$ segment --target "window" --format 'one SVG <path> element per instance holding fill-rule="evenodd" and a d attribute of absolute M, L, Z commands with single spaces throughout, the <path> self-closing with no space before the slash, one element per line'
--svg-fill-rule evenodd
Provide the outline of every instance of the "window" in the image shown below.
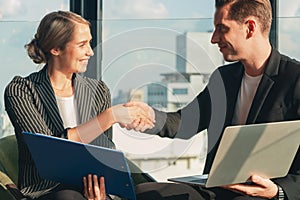
<path fill-rule="evenodd" d="M 214 1 L 203 1 L 191 0 L 187 1 L 173 0 L 149 0 L 145 1 L 133 0 L 114 0 L 112 1 L 103 1 L 103 27 L 102 48 L 103 52 L 102 71 L 102 77 L 111 89 L 111 93 L 113 97 L 123 91 L 128 92 L 135 89 L 142 89 L 150 96 L 144 95 L 143 100 L 149 103 L 159 105 L 167 111 L 175 110 L 184 105 L 180 98 L 170 103 L 174 106 L 169 108 L 168 93 L 184 93 L 187 91 L 176 88 L 170 92 L 168 84 L 178 80 L 182 82 L 192 82 L 188 74 L 193 74 L 193 80 L 201 80 L 205 85 L 207 79 L 200 79 L 198 75 L 206 77 L 219 65 L 223 63 L 220 53 L 209 42 L 213 27 Z M 115 127 L 115 141 L 118 147 L 124 151 L 133 159 L 157 157 L 157 162 L 146 162 L 140 165 L 144 171 L 148 171 L 159 180 L 165 181 L 167 176 L 174 176 L 173 171 L 182 176 L 182 171 L 193 174 L 201 172 L 201 166 L 198 161 L 204 161 L 205 155 L 204 138 L 193 138 L 185 144 L 181 141 L 177 141 L 146 136 L 139 133 L 129 133 Z M 277 4 L 279 15 L 276 20 L 278 26 L 273 30 L 275 34 L 271 39 L 278 47 L 281 52 L 300 60 L 299 34 L 300 30 L 295 24 L 300 24 L 300 4 L 298 0 L 291 0 L 288 4 L 282 0 L 271 0 L 273 4 Z M 192 161 L 194 167 L 189 168 L 179 164 L 181 161 L 176 162 L 179 157 L 185 157 L 185 155 L 196 155 L 198 159 Z M 157 93 L 148 86 L 152 84 L 164 85 L 168 92 L 157 99 Z M 200 90 L 196 84 L 190 83 L 194 88 L 195 94 Z M 167 162 L 162 161 L 167 157 L 172 159 Z"/>
<path fill-rule="evenodd" d="M 191 82 L 202 80 L 203 74 L 209 74 L 219 65 L 224 62 L 217 46 L 210 44 L 210 38 L 213 28 L 214 2 L 193 0 L 186 1 L 176 0 L 149 0 L 145 1 L 133 0 L 116 0 L 112 1 L 103 1 L 102 52 L 102 77 L 110 89 L 115 103 L 125 99 L 119 94 L 129 94 L 133 90 L 144 91 L 143 101 L 162 110 L 171 111 L 178 109 L 187 103 L 186 98 L 178 98 L 189 92 L 181 86 L 171 89 L 175 84 L 198 85 Z M 182 175 L 183 170 L 187 173 L 200 173 L 205 155 L 205 134 L 200 134 L 189 140 L 172 140 L 124 130 L 117 125 L 114 128 L 114 141 L 119 149 L 123 150 L 132 160 L 136 161 L 143 170 L 150 173 L 156 180 L 166 181 L 167 176 Z M 193 97 L 199 92 L 199 88 L 192 88 Z M 140 161 L 148 158 L 155 161 Z M 180 95 L 172 95 L 173 92 Z"/>
<path fill-rule="evenodd" d="M 293 0 L 288 3 L 285 2 L 287 1 L 282 0 L 278 0 L 278 18 L 277 16 L 278 22 L 278 47 L 281 52 L 285 54 L 298 60 L 300 60 L 300 37 L 299 39 L 300 32 L 300 28 L 298 25 L 300 22 L 300 2 L 297 0 Z"/>
<path fill-rule="evenodd" d="M 173 88 L 173 95 L 184 95 L 188 94 L 188 89 L 187 88 L 183 88 L 182 90 L 182 88 L 178 89 L 179 88 Z"/>
<path fill-rule="evenodd" d="M 141 100 L 166 111 L 175 110 L 185 105 L 186 101 L 179 99 L 170 99 L 169 93 L 184 94 L 189 91 L 176 86 L 173 91 L 167 85 L 177 83 L 190 83 L 195 95 L 202 89 L 198 87 L 200 82 L 204 84 L 212 71 L 219 65 L 223 63 L 222 57 L 215 46 L 210 44 L 210 38 L 213 28 L 214 1 L 183 0 L 112 0 L 106 1 L 102 0 L 101 5 L 103 11 L 102 22 L 100 17 L 95 18 L 98 30 L 93 33 L 102 35 L 101 42 L 94 47 L 100 49 L 102 59 L 98 59 L 102 69 L 94 69 L 102 74 L 96 78 L 102 78 L 107 84 L 111 90 L 113 103 L 120 103 L 125 102 L 132 98 Z M 75 0 L 53 0 L 49 1 L 31 0 L 23 1 L 0 1 L 0 53 L 3 72 L 0 79 L 0 89 L 3 98 L 3 91 L 8 82 L 16 75 L 24 76 L 39 68 L 28 57 L 23 47 L 32 37 L 36 30 L 39 20 L 47 13 L 53 10 L 70 10 L 70 2 L 80 2 Z M 115 126 L 114 140 L 118 148 L 124 151 L 133 159 L 148 158 L 158 158 L 152 162 L 141 162 L 141 168 L 152 175 L 158 180 L 165 181 L 167 177 L 178 175 L 199 173 L 206 156 L 205 147 L 205 134 L 200 134 L 188 141 L 170 140 L 142 134 L 125 131 Z M 283 53 L 300 60 L 299 34 L 300 29 L 297 25 L 300 21 L 300 4 L 298 0 L 290 0 L 288 4 L 283 0 L 270 0 L 274 3 L 277 2 L 278 10 L 277 20 L 278 24 L 275 34 L 278 38 L 278 48 Z M 4 105 L 2 99 L 0 123 L 1 129 L 0 137 L 13 133 L 8 118 L 3 109 Z M 84 2 L 90 4 L 97 1 L 85 0 Z M 31 12 L 33 7 L 42 8 Z M 160 90 L 153 90 L 156 86 Z M 86 14 L 88 10 L 82 10 Z"/>
<path fill-rule="evenodd" d="M 14 132 L 7 115 L 4 110 L 3 97 L 4 88 L 13 77 L 17 75 L 24 76 L 34 71 L 39 69 L 39 66 L 35 65 L 28 57 L 24 47 L 25 44 L 31 40 L 36 30 L 39 20 L 47 13 L 53 10 L 69 10 L 69 0 L 53 0 L 49 1 L 31 0 L 21 1 L 23 0 L 17 0 L 15 1 L 0 1 L 0 56 L 2 72 L 0 76 L 1 105 L 0 106 L 1 111 L 0 124 L 1 128 L 0 137 L 15 133 Z M 40 9 L 38 9 L 32 10 L 37 7 Z"/>

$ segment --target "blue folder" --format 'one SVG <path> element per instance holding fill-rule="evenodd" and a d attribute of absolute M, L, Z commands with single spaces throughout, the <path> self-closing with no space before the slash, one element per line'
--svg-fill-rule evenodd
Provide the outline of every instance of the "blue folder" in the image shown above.
<path fill-rule="evenodd" d="M 136 199 L 132 180 L 126 158 L 123 152 L 117 150 L 86 144 L 75 142 L 68 140 L 42 134 L 26 132 L 23 132 L 24 139 L 28 147 L 36 166 L 40 176 L 46 179 L 58 182 L 75 187 L 83 191 L 83 184 L 82 177 L 91 174 L 95 174 L 99 176 L 103 176 L 105 179 L 106 193 L 114 195 L 132 200 Z"/>

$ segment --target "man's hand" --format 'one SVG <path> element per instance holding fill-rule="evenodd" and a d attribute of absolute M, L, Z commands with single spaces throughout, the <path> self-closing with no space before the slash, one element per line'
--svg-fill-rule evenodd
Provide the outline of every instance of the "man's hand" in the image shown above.
<path fill-rule="evenodd" d="M 131 123 L 134 128 L 140 125 L 144 127 L 145 126 L 152 128 L 154 127 L 154 123 L 153 118 L 150 113 L 146 106 L 148 104 L 142 103 L 130 103 L 132 102 L 124 104 L 119 104 L 112 107 L 111 108 L 113 116 L 114 121 L 127 128 L 127 126 L 130 127 Z"/>
<path fill-rule="evenodd" d="M 271 199 L 275 197 L 277 195 L 278 189 L 277 185 L 269 179 L 266 179 L 261 177 L 257 175 L 253 175 L 251 178 L 251 181 L 255 184 L 251 185 L 241 184 L 236 184 L 225 186 L 223 187 L 226 189 L 232 190 L 234 191 L 241 192 L 247 195 L 252 196 L 262 197 L 264 198 Z"/>
<path fill-rule="evenodd" d="M 143 112 L 148 118 L 151 122 L 155 123 L 155 113 L 153 109 L 147 104 L 143 102 L 136 102 L 132 101 L 125 104 L 123 105 L 126 107 L 136 107 L 140 108 Z M 150 129 L 154 127 L 154 124 L 148 123 L 144 123 L 147 121 L 143 120 L 135 120 L 130 124 L 124 124 L 120 123 L 120 125 L 122 128 L 126 128 L 128 130 L 132 130 L 143 132 L 147 129 Z"/>

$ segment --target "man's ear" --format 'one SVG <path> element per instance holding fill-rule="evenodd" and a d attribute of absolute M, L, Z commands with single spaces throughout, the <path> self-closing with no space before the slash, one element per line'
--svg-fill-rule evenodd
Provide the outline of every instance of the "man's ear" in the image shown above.
<path fill-rule="evenodd" d="M 256 21 L 252 19 L 250 19 L 246 21 L 247 31 L 247 39 L 251 38 L 253 35 L 256 29 Z"/>
<path fill-rule="evenodd" d="M 53 56 L 57 56 L 61 53 L 60 52 L 59 48 L 52 48 L 50 51 L 50 52 Z"/>

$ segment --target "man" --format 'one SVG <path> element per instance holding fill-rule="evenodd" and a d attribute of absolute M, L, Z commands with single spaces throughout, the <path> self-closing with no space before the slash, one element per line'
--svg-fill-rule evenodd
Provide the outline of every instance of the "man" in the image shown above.
<path fill-rule="evenodd" d="M 233 63 L 220 67 L 212 74 L 208 86 L 189 104 L 178 112 L 166 113 L 155 110 L 142 103 L 133 102 L 127 105 L 139 105 L 153 114 L 155 111 L 156 127 L 147 131 L 147 133 L 173 138 L 188 138 L 203 130 L 208 129 L 208 145 L 209 150 L 205 166 L 204 173 L 208 173 L 218 146 L 220 137 L 225 127 L 234 124 L 248 124 L 300 119 L 300 63 L 281 54 L 270 45 L 269 36 L 272 18 L 272 10 L 269 0 L 215 0 L 215 8 L 214 23 L 215 29 L 211 40 L 212 44 L 217 44 L 225 60 Z M 197 199 L 281 199 L 295 200 L 300 198 L 300 154 L 299 150 L 286 177 L 269 180 L 256 175 L 250 178 L 255 185 L 236 184 L 220 188 L 207 189 L 193 187 L 202 196 Z M 153 195 L 157 195 L 157 199 L 167 199 L 171 197 L 173 192 L 181 191 L 183 193 L 185 189 L 178 184 L 164 183 L 147 183 L 137 187 L 137 193 L 138 199 L 153 199 Z M 142 124 L 131 124 L 128 129 L 133 128 L 138 131 L 144 131 L 148 128 Z"/>

